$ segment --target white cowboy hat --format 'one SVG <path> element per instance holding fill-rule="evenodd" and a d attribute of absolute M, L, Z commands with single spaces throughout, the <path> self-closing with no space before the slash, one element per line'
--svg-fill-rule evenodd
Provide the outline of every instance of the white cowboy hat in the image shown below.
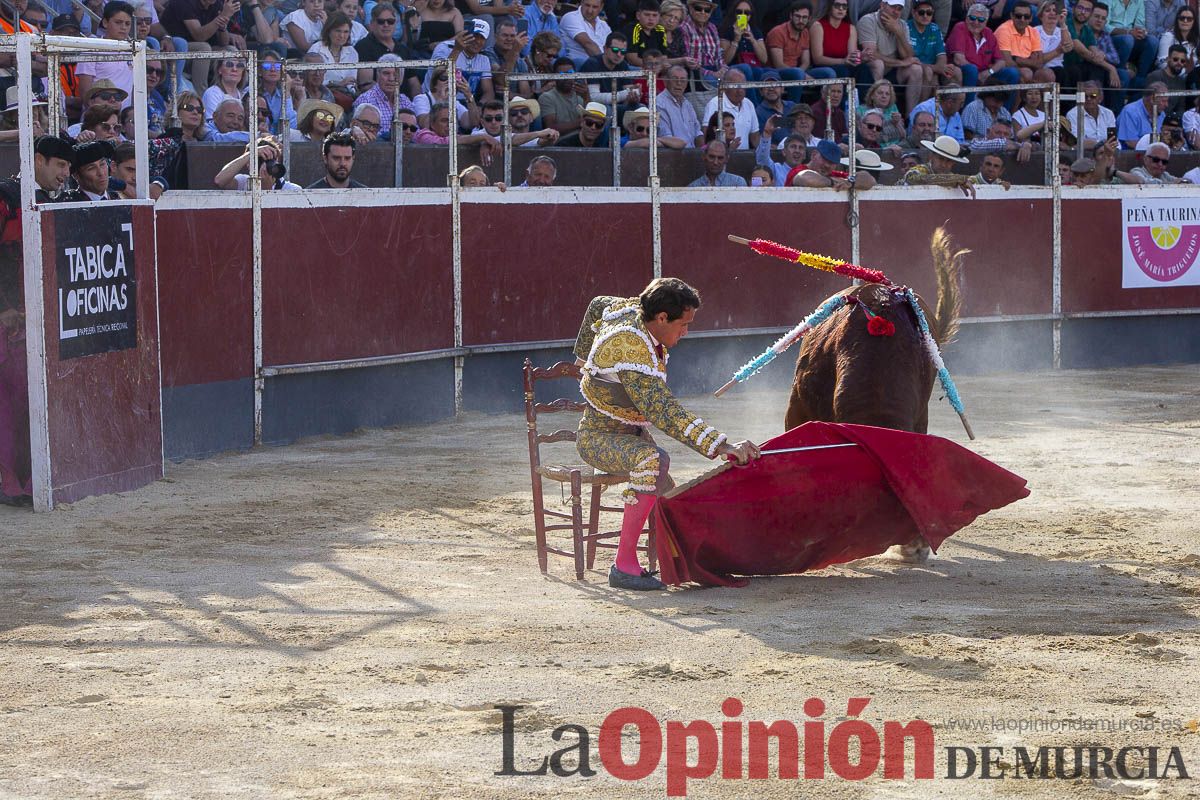
<path fill-rule="evenodd" d="M 953 137 L 944 134 L 939 136 L 933 141 L 922 141 L 921 145 L 938 155 L 959 163 L 967 163 L 968 159 L 964 157 L 960 156 L 961 149 L 959 144 Z"/>
<path fill-rule="evenodd" d="M 6 92 L 6 106 L 3 110 L 4 114 L 18 109 L 19 105 L 18 99 L 19 95 L 19 86 L 10 86 Z M 32 103 L 32 107 L 47 106 L 47 101 L 36 97 L 36 94 Z"/>
<path fill-rule="evenodd" d="M 518 95 L 512 97 L 509 104 L 510 109 L 517 107 L 523 107 L 529 110 L 532 117 L 536 120 L 541 117 L 541 110 L 539 102 L 535 99 L 527 99 Z"/>
<path fill-rule="evenodd" d="M 632 128 L 633 123 L 638 119 L 643 118 L 647 118 L 651 115 L 649 110 L 645 105 L 640 107 L 626 111 L 623 116 L 622 121 L 623 126 L 628 130 Z"/>
<path fill-rule="evenodd" d="M 883 162 L 878 154 L 870 150 L 863 149 L 856 152 L 855 156 L 856 168 L 861 170 L 874 171 L 889 171 L 893 169 L 893 165 Z M 848 157 L 840 159 L 840 163 L 848 166 L 850 162 Z"/>

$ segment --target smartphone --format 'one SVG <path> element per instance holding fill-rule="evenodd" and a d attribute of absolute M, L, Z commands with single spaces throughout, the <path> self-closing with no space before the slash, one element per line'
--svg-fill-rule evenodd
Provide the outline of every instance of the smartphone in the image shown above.
<path fill-rule="evenodd" d="M 748 27 L 749 21 L 749 16 L 743 13 L 736 16 L 736 24 L 739 29 L 744 29 Z"/>
<path fill-rule="evenodd" d="M 751 187 L 761 187 L 763 184 L 763 178 L 760 176 L 752 176 L 751 179 Z"/>
<path fill-rule="evenodd" d="M 528 30 L 528 20 L 523 18 L 517 20 L 517 28 L 518 34 L 526 34 Z"/>
<path fill-rule="evenodd" d="M 1115 139 L 1117 136 L 1117 127 L 1108 127 L 1107 130 L 1107 139 Z"/>

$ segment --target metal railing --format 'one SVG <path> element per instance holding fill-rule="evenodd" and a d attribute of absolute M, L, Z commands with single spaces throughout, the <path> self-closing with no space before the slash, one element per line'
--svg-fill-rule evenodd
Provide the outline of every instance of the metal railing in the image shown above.
<path fill-rule="evenodd" d="M 286 117 L 285 110 L 289 99 L 287 91 L 287 77 L 289 72 L 299 73 L 315 71 L 346 70 L 393 68 L 399 71 L 396 91 L 392 101 L 391 140 L 394 146 L 394 187 L 403 187 L 403 157 L 404 139 L 402 129 L 398 137 L 395 133 L 395 125 L 401 110 L 400 105 L 402 77 L 405 68 L 432 69 L 444 67 L 451 72 L 451 63 L 447 60 L 425 60 L 405 61 L 381 61 L 330 64 L 286 61 L 282 65 L 281 82 L 284 96 L 281 105 L 281 117 Z M 453 153 L 457 148 L 457 117 L 452 103 L 450 111 L 452 123 L 450 127 L 450 148 Z M 283 136 L 283 164 L 290 169 L 290 134 Z"/>

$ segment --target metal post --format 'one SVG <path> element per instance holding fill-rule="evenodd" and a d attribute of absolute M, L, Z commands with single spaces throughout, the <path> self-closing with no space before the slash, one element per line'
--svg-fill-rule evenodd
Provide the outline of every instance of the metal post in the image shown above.
<path fill-rule="evenodd" d="M 398 127 L 398 116 L 400 112 L 401 84 L 403 80 L 404 69 L 396 69 L 397 75 L 397 88 L 392 100 L 392 117 L 390 131 L 394 153 L 394 187 L 400 189 L 403 185 L 403 129 Z M 378 73 L 376 72 L 377 84 L 378 82 Z"/>
<path fill-rule="evenodd" d="M 1076 107 L 1077 133 L 1076 158 L 1079 159 L 1085 157 L 1085 115 L 1084 104 L 1086 93 L 1086 89 L 1076 93 Z"/>
<path fill-rule="evenodd" d="M 853 184 L 856 178 L 856 160 L 855 156 L 856 138 L 856 102 L 854 97 L 855 87 L 855 78 L 848 78 L 845 85 L 844 100 L 847 106 L 848 150 L 848 169 L 851 188 L 849 195 L 850 209 L 848 220 L 851 230 L 851 257 L 852 263 L 859 263 L 860 251 L 859 201 L 858 194 L 854 189 Z M 833 109 L 828 109 L 831 118 Z"/>
<path fill-rule="evenodd" d="M 33 140 L 31 135 L 33 94 L 31 80 L 18 80 L 18 116 L 21 185 L 22 241 L 24 265 L 24 294 L 26 317 L 26 351 L 29 392 L 30 442 L 34 508 L 37 512 L 52 510 L 50 455 L 48 424 L 48 396 L 43 282 L 44 278 L 41 213 L 36 206 Z M 30 76 L 32 68 L 32 37 L 27 34 L 16 34 L 16 73 L 21 76 Z"/>
<path fill-rule="evenodd" d="M 504 182 L 506 186 L 512 186 L 512 137 L 510 121 L 510 92 L 506 88 L 503 94 L 503 118 L 502 122 L 503 128 L 502 134 L 503 138 L 503 157 L 504 161 L 503 170 Z"/>
<path fill-rule="evenodd" d="M 133 95 L 131 99 L 134 107 L 135 121 L 135 130 L 148 132 L 146 137 L 139 136 L 135 142 L 136 185 L 135 193 L 138 198 L 149 199 L 148 126 L 148 116 L 146 74 L 146 45 L 144 41 L 134 42 L 133 67 Z M 50 83 L 56 83 L 56 75 Z"/>
<path fill-rule="evenodd" d="M 652 262 L 654 278 L 662 277 L 661 210 L 660 185 L 658 173 L 658 113 L 655 75 L 649 70 L 645 70 L 647 84 L 649 116 L 648 120 L 650 141 L 649 152 L 649 187 L 651 198 L 652 226 Z"/>
<path fill-rule="evenodd" d="M 178 98 L 179 94 L 178 81 L 178 64 L 174 61 L 163 62 L 171 64 L 171 68 L 169 69 L 171 98 L 169 117 L 167 121 L 167 127 L 176 127 L 179 125 L 178 106 Z"/>
<path fill-rule="evenodd" d="M 1049 144 L 1045 157 L 1053 165 L 1050 178 L 1052 193 L 1052 312 L 1054 316 L 1052 326 L 1052 362 L 1054 370 L 1061 369 L 1061 337 L 1062 315 L 1061 289 L 1062 277 L 1062 236 L 1061 179 L 1057 166 L 1060 144 L 1058 135 L 1051 136 L 1047 135 L 1042 138 Z M 1056 124 L 1059 117 L 1060 101 L 1059 87 L 1055 84 L 1051 90 L 1049 115 L 1047 121 L 1054 120 Z M 1084 131 L 1081 124 L 1079 130 L 1081 142 Z"/>
<path fill-rule="evenodd" d="M 291 131 L 289 130 L 286 135 L 282 136 L 282 150 L 281 157 L 287 174 L 291 173 L 290 159 L 291 141 Z M 290 97 L 290 93 L 288 89 L 288 60 L 284 59 L 281 65 L 281 82 L 285 98 Z M 296 123 L 299 124 L 299 118 Z"/>
<path fill-rule="evenodd" d="M 611 107 L 612 121 L 610 135 L 612 139 L 610 143 L 612 150 L 613 178 L 613 187 L 620 187 L 621 183 L 621 147 L 620 142 L 621 136 L 620 121 L 617 114 L 617 79 L 612 79 Z"/>
<path fill-rule="evenodd" d="M 254 111 L 253 120 L 248 123 L 250 127 L 249 164 L 249 186 L 251 194 L 252 232 L 252 299 L 254 362 L 253 366 L 254 384 L 254 445 L 261 445 L 263 441 L 263 402 L 265 390 L 265 378 L 263 374 L 263 248 L 261 196 L 262 190 L 258 156 L 257 103 L 257 83 L 252 79 L 249 94 L 251 106 Z M 257 75 L 257 54 L 251 53 L 248 60 L 248 71 L 253 75 Z M 283 99 L 281 103 L 281 116 L 286 117 L 286 74 L 283 78 Z M 286 143 L 290 138 L 290 134 L 283 137 Z"/>
<path fill-rule="evenodd" d="M 48 134 L 55 136 L 59 134 L 61 127 L 61 106 L 63 102 L 62 96 L 60 75 L 61 67 L 58 52 L 48 52 L 48 102 L 47 106 L 48 116 Z"/>
<path fill-rule="evenodd" d="M 451 122 L 450 127 L 448 183 L 451 195 L 454 320 L 454 348 L 462 348 L 463 336 L 462 257 L 461 199 L 457 165 L 457 133 L 456 92 L 451 88 L 449 92 Z M 456 415 L 463 413 L 463 382 L 464 358 L 460 355 L 454 357 L 454 394 Z M 456 87 L 457 68 L 455 59 L 447 61 L 447 77 L 449 87 Z"/>

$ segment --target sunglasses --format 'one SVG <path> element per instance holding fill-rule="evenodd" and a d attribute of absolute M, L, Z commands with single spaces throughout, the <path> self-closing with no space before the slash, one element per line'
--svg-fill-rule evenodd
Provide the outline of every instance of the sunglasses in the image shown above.
<path fill-rule="evenodd" d="M 588 127 L 596 129 L 601 129 L 605 126 L 605 122 L 603 121 L 591 119 L 583 119 L 582 124 Z"/>
<path fill-rule="evenodd" d="M 704 6 L 700 5 L 690 4 L 689 7 L 692 11 L 705 14 L 711 14 L 714 9 L 710 6 Z"/>
<path fill-rule="evenodd" d="M 987 17 L 983 17 L 971 15 L 968 15 L 966 20 L 979 23 L 987 23 Z"/>
<path fill-rule="evenodd" d="M 525 107 L 514 107 L 516 108 L 511 108 L 509 112 L 510 116 L 518 116 L 527 114 L 531 114 L 530 108 Z"/>
<path fill-rule="evenodd" d="M 482 117 L 482 121 L 487 122 L 503 122 L 503 115 L 488 115 Z"/>
<path fill-rule="evenodd" d="M 103 91 L 95 94 L 94 97 L 104 101 L 121 101 L 124 97 L 122 93 L 110 91 Z"/>
<path fill-rule="evenodd" d="M 848 9 L 848 3 L 833 3 L 830 8 L 839 9 Z"/>
<path fill-rule="evenodd" d="M 1181 15 L 1177 16 L 1177 21 L 1194 21 L 1194 17 L 1190 15 L 1186 16 Z"/>
<path fill-rule="evenodd" d="M 202 110 L 202 106 L 196 104 L 192 104 L 182 104 L 178 106 L 178 111 L 186 112 L 191 113 L 197 113 Z"/>
<path fill-rule="evenodd" d="M 1017 14 L 1015 13 L 1011 15 L 1013 19 L 1028 20 L 1032 19 L 1032 14 Z"/>
<path fill-rule="evenodd" d="M 153 21 L 153 17 L 138 17 L 134 20 L 140 25 L 150 25 Z"/>
<path fill-rule="evenodd" d="M 382 26 L 386 26 L 395 25 L 398 19 L 394 18 L 380 18 L 376 20 L 376 23 Z"/>
<path fill-rule="evenodd" d="M 405 123 L 403 123 L 398 126 L 404 131 L 407 132 L 411 132 L 415 133 L 419 129 L 416 125 Z"/>
<path fill-rule="evenodd" d="M 924 8 L 914 11 L 915 16 L 933 16 L 933 9 Z"/>
<path fill-rule="evenodd" d="M 378 132 L 381 128 L 381 124 L 365 120 L 361 118 L 355 121 L 355 124 L 365 129 L 365 130 Z"/>
<path fill-rule="evenodd" d="M 146 73 L 149 74 L 163 75 L 165 71 L 161 68 L 153 67 L 146 67 Z"/>
<path fill-rule="evenodd" d="M 262 69 L 273 72 L 282 70 L 282 64 L 275 62 L 265 62 L 260 65 Z"/>
<path fill-rule="evenodd" d="M 623 55 L 627 53 L 627 48 L 619 48 L 614 46 L 609 49 L 615 54 Z"/>
<path fill-rule="evenodd" d="M 869 123 L 864 122 L 863 124 L 866 129 L 876 132 L 881 132 L 884 128 L 880 125 Z"/>
<path fill-rule="evenodd" d="M 1164 165 L 1164 166 L 1169 164 L 1170 160 L 1169 158 L 1165 159 L 1155 156 L 1147 155 L 1146 159 L 1154 163 Z"/>
<path fill-rule="evenodd" d="M 334 117 L 331 113 L 324 111 L 319 111 L 314 113 L 314 120 L 324 120 L 330 123 L 334 122 Z"/>
<path fill-rule="evenodd" d="M 227 68 L 242 69 L 246 68 L 245 67 L 244 63 L 237 61 L 227 60 L 222 62 L 221 66 Z"/>

